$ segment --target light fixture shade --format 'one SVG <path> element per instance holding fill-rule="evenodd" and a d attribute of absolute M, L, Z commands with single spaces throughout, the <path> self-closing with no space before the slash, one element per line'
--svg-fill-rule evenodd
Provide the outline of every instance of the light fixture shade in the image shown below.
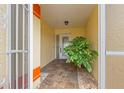
<path fill-rule="evenodd" d="M 69 21 L 67 20 L 64 21 L 65 25 L 68 25 Z"/>

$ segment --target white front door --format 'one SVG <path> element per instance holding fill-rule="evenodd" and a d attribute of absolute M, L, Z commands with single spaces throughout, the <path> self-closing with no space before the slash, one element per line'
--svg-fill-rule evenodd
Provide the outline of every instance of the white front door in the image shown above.
<path fill-rule="evenodd" d="M 59 36 L 61 37 L 60 38 L 59 41 L 60 39 L 59 50 L 59 58 L 62 59 L 67 59 L 67 55 L 64 53 L 64 49 L 67 45 L 68 46 L 70 38 L 69 34 L 63 34 Z"/>

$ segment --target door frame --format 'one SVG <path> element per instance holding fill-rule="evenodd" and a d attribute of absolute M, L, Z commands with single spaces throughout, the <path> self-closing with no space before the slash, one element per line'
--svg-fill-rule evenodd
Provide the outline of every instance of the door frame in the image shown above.
<path fill-rule="evenodd" d="M 6 52 L 8 55 L 8 62 L 9 66 L 8 67 L 8 73 L 9 71 L 8 75 L 9 73 L 8 77 L 9 81 L 8 79 L 9 83 L 8 81 L 9 85 L 8 85 L 10 89 L 11 87 L 11 55 L 8 54 L 8 51 L 11 50 L 11 32 L 10 34 L 11 30 L 10 32 L 11 28 L 11 5 L 7 5 L 7 15 L 8 15 L 10 16 L 6 18 L 8 18 L 7 23 L 8 27 L 7 25 L 7 32 L 8 36 L 6 38 L 10 37 L 9 38 L 7 41 L 8 45 L 8 47 Z"/>
<path fill-rule="evenodd" d="M 59 35 L 59 39 L 60 39 L 60 35 L 69 35 L 70 39 L 69 37 L 69 41 L 71 39 L 70 34 L 71 33 L 61 33 L 59 34 L 55 34 L 55 59 L 59 59 L 61 58 L 57 58 L 56 51 L 57 53 L 56 44 L 57 46 L 56 42 L 57 44 L 56 40 L 56 36 Z M 59 41 L 59 45 L 60 47 L 60 43 Z M 59 56 L 60 56 L 60 55 L 59 54 Z"/>
<path fill-rule="evenodd" d="M 98 55 L 99 53 L 98 60 L 98 88 L 103 89 L 107 88 L 105 87 L 106 83 L 106 40 L 105 42 L 106 38 L 106 28 L 105 27 L 106 23 L 105 25 L 106 21 L 106 13 L 105 4 L 99 4 L 98 7 Z"/>
<path fill-rule="evenodd" d="M 33 89 L 33 4 L 31 4 L 29 5 L 30 9 L 29 7 L 30 11 L 29 9 L 30 13 L 29 11 L 30 18 L 29 16 L 29 25 L 30 23 L 29 29 L 29 33 L 30 31 L 29 36 L 29 50 L 30 48 L 29 57 L 29 63 L 30 61 L 29 65 L 30 63 L 29 70 L 29 89 Z"/>

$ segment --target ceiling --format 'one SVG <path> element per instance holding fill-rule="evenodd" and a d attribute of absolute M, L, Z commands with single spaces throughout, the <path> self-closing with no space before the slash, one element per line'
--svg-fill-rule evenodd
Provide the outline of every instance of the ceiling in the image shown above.
<path fill-rule="evenodd" d="M 93 5 L 87 4 L 43 4 L 41 5 L 42 9 L 42 15 L 44 19 L 47 23 L 55 28 L 59 28 L 72 27 L 80 27 L 84 25 L 85 25 L 85 22 L 86 24 L 88 18 L 91 13 L 93 8 L 94 8 L 95 5 L 91 4 Z M 65 20 L 68 20 L 69 22 L 69 23 L 66 27 L 64 23 Z"/>

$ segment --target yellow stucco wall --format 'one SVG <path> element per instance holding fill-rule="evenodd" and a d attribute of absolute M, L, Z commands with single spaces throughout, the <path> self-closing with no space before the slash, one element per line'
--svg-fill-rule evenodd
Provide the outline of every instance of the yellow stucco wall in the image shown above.
<path fill-rule="evenodd" d="M 119 4 L 113 5 L 109 4 L 111 5 L 107 5 L 106 12 L 106 19 L 107 17 L 106 22 L 106 46 L 107 50 L 112 51 L 124 51 L 124 42 L 123 44 L 124 40 L 124 7 L 123 3 L 122 5 Z M 119 55 L 117 56 L 107 56 L 106 61 L 106 88 L 122 88 L 123 90 L 124 86 L 124 56 L 119 56 Z"/>
<path fill-rule="evenodd" d="M 34 69 L 40 66 L 41 58 L 41 51 L 40 53 L 41 47 L 41 25 L 39 17 L 38 19 L 34 14 L 33 16 L 33 69 Z M 36 88 L 39 83 L 40 85 L 40 78 L 36 79 L 38 80 L 35 80 L 33 84 L 34 88 Z"/>
<path fill-rule="evenodd" d="M 41 41 L 40 42 L 41 38 L 41 30 L 40 23 L 41 25 L 40 20 L 41 19 L 37 18 L 34 14 L 33 19 L 33 51 L 34 55 L 32 56 L 34 56 L 33 61 L 34 59 L 33 63 L 34 61 L 33 65 L 35 69 L 36 67 L 40 66 L 40 57 L 41 57 L 40 53 L 41 43 L 40 45 Z"/>
<path fill-rule="evenodd" d="M 50 62 L 55 59 L 55 37 L 54 28 L 53 28 L 49 25 L 42 19 L 41 22 L 41 68 L 48 64 Z"/>
<path fill-rule="evenodd" d="M 98 6 L 96 5 L 91 14 L 89 17 L 89 18 L 86 25 L 86 36 L 90 41 L 92 45 L 92 48 L 98 51 Z M 93 68 L 93 74 L 97 81 L 98 79 L 98 58 L 95 63 L 94 61 Z"/>
<path fill-rule="evenodd" d="M 55 35 L 64 34 L 69 34 L 71 39 L 72 39 L 78 36 L 84 36 L 85 38 L 85 28 L 83 27 L 81 28 L 69 28 L 59 29 L 55 29 Z"/>
<path fill-rule="evenodd" d="M 7 32 L 6 34 L 7 30 L 6 27 L 4 27 L 1 23 L 0 25 L 0 54 L 1 52 L 0 57 L 0 79 L 3 78 L 1 79 L 6 78 L 7 78 L 7 72 L 8 74 L 7 70 L 8 72 L 7 68 L 8 70 L 7 62 L 6 64 L 7 60 L 7 55 L 4 53 L 6 53 L 7 45 L 6 46 L 7 42 Z M 6 15 L 7 11 L 7 5 L 3 4 L 1 5 L 0 6 L 0 12 L 1 10 L 0 15 L 4 15 L 2 16 Z M 4 24 L 6 24 L 6 21 L 3 21 Z"/>

